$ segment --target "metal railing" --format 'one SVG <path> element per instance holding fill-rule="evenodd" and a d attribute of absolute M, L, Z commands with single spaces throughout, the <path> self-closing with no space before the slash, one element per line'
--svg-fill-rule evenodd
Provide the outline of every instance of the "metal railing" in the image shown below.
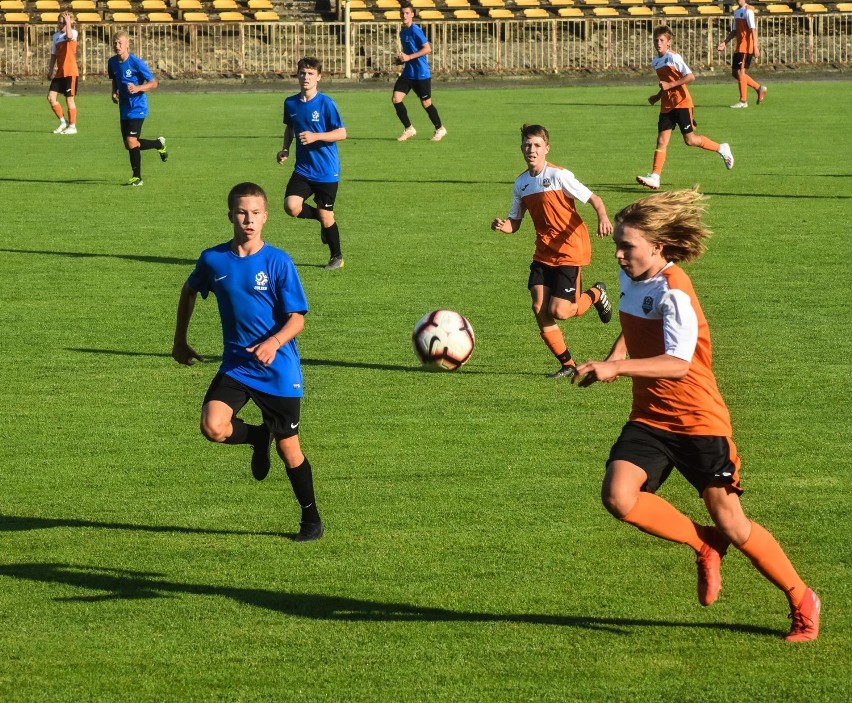
<path fill-rule="evenodd" d="M 131 35 L 131 51 L 144 59 L 159 78 L 293 75 L 298 59 L 309 54 L 322 60 L 325 74 L 343 78 L 351 67 L 352 75 L 361 78 L 396 74 L 399 69 L 395 62 L 399 24 L 386 22 L 327 23 L 141 23 L 127 26 L 107 24 L 80 26 L 78 62 L 83 76 L 105 77 L 107 59 L 112 55 L 111 34 L 121 28 Z M 550 73 L 581 71 L 626 71 L 646 68 L 652 55 L 651 31 L 661 18 L 574 18 L 537 20 L 422 21 L 421 25 L 432 43 L 431 66 L 435 75 L 476 75 Z M 758 16 L 762 63 L 772 65 L 843 65 L 852 62 L 852 14 L 801 15 Z M 43 77 L 47 72 L 52 24 L 0 25 L 0 76 L 22 78 Z M 729 17 L 666 17 L 675 35 L 675 48 L 695 71 L 729 64 L 730 54 L 717 54 L 715 47 L 731 26 Z"/>

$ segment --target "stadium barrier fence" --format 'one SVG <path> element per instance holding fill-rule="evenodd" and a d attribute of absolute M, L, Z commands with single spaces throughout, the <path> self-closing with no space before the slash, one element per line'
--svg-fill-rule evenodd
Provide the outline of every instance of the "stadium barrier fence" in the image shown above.
<path fill-rule="evenodd" d="M 106 77 L 106 63 L 112 52 L 111 35 L 120 28 L 130 32 L 132 52 L 145 59 L 159 78 L 268 77 L 294 74 L 298 58 L 308 55 L 320 58 L 326 75 L 364 78 L 390 76 L 400 71 L 395 62 L 399 24 L 386 22 L 351 22 L 347 57 L 346 24 L 339 22 L 305 23 L 174 23 L 164 24 L 150 23 L 81 25 L 78 60 L 82 77 Z M 661 18 L 574 18 L 570 19 L 421 22 L 434 48 L 429 60 L 434 74 L 439 76 L 628 71 L 647 70 L 652 50 L 650 34 Z M 758 29 L 761 40 L 761 64 L 781 66 L 836 66 L 849 64 L 852 53 L 852 14 L 758 16 Z M 0 24 L 0 77 L 41 78 L 46 75 L 53 24 L 15 24 Z M 665 17 L 676 36 L 675 48 L 693 69 L 728 68 L 731 53 L 719 54 L 714 48 L 730 28 L 730 17 Z"/>

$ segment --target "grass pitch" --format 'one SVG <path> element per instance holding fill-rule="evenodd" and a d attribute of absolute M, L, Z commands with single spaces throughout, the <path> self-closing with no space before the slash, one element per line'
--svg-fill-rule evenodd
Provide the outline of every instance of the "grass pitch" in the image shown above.
<path fill-rule="evenodd" d="M 492 233 L 488 223 L 508 210 L 514 177 L 523 169 L 518 130 L 523 122 L 541 122 L 552 131 L 551 161 L 569 168 L 605 200 L 610 214 L 645 193 L 633 180 L 650 168 L 658 111 L 644 102 L 652 87 L 449 90 L 437 83 L 434 98 L 450 134 L 441 144 L 427 141 L 432 129 L 413 95 L 407 103 L 419 137 L 401 145 L 388 91 L 334 92 L 351 137 L 342 145 L 343 175 L 337 206 L 347 268 L 329 274 L 317 224 L 285 218 L 279 204 L 292 166 L 277 167 L 282 97 L 295 91 L 288 81 L 277 94 L 152 94 L 146 137 L 167 136 L 170 162 L 143 153 L 144 188 L 120 188 L 130 174 L 107 89 L 91 87 L 79 96 L 79 135 L 59 137 L 43 96 L 2 99 L 2 242 L 0 249 L 2 496 L 0 500 L 0 698 L 9 701 L 838 701 L 850 698 L 849 423 L 852 273 L 849 263 L 850 166 L 849 91 L 826 83 L 772 83 L 765 105 L 732 112 L 736 84 L 702 85 L 693 86 L 700 133 L 731 144 L 737 165 L 728 173 L 716 155 L 688 148 L 673 136 L 663 187 L 702 186 L 715 232 L 707 256 L 689 268 L 712 328 L 717 378 L 730 407 L 744 464 L 745 510 L 772 531 L 824 602 L 823 631 L 816 644 L 786 645 L 786 600 L 734 549 L 725 560 L 723 595 L 709 610 L 696 604 L 692 552 L 614 522 L 599 504 L 598 492 L 607 453 L 628 413 L 629 381 L 583 389 L 543 378 L 555 365 L 538 336 L 525 287 L 533 236 L 529 221 L 516 236 Z M 305 376 L 302 443 L 315 468 L 318 499 L 329 532 L 318 544 L 293 544 L 299 514 L 283 470 L 256 484 L 249 473 L 249 449 L 208 444 L 197 431 L 199 406 L 222 349 L 214 300 L 198 304 L 189 339 L 209 362 L 180 368 L 169 357 L 178 292 L 201 249 L 230 238 L 224 197 L 241 180 L 259 181 L 272 197 L 266 239 L 294 255 L 312 308 L 300 340 Z M 457 374 L 422 373 L 410 349 L 409 332 L 420 315 L 439 306 L 462 311 L 477 331 L 477 351 Z M 593 313 L 563 324 L 576 359 L 602 358 L 617 333 L 617 322 L 603 327 Z M 605 280 L 618 300 L 612 241 L 596 239 L 586 281 Z M 686 482 L 674 476 L 662 493 L 697 519 L 707 518 Z M 812 120 L 830 90 L 833 107 Z"/>

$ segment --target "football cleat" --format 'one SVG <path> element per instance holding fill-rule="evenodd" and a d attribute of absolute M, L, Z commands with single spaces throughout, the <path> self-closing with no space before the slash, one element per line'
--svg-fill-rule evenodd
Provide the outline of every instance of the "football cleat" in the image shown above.
<path fill-rule="evenodd" d="M 342 257 L 338 256 L 332 256 L 327 265 L 323 268 L 326 270 L 333 270 L 342 269 L 344 266 L 344 261 Z"/>
<path fill-rule="evenodd" d="M 757 104 L 760 105 L 765 99 L 767 88 L 766 86 L 761 86 L 758 90 Z"/>
<path fill-rule="evenodd" d="M 725 143 L 722 143 L 718 152 L 728 170 L 732 169 L 734 165 L 734 158 L 731 151 L 729 144 Z"/>
<path fill-rule="evenodd" d="M 143 186 L 144 182 L 140 177 L 136 177 L 132 177 L 126 182 L 121 185 L 126 186 L 133 186 L 131 187 Z"/>
<path fill-rule="evenodd" d="M 76 125 L 73 124 L 69 125 L 61 132 L 60 133 L 64 135 L 75 135 L 77 134 L 77 130 Z"/>
<path fill-rule="evenodd" d="M 650 173 L 645 176 L 636 176 L 636 182 L 642 185 L 651 189 L 655 190 L 659 189 L 660 185 L 660 175 L 655 173 Z"/>
<path fill-rule="evenodd" d="M 789 642 L 799 642 L 816 640 L 819 632 L 821 601 L 815 592 L 808 588 L 801 604 L 796 608 L 792 610 L 790 616 L 792 623 L 790 632 L 784 639 Z"/>
<path fill-rule="evenodd" d="M 68 122 L 63 118 L 61 118 L 59 124 L 53 131 L 54 134 L 60 134 L 64 132 L 68 126 Z"/>
<path fill-rule="evenodd" d="M 398 142 L 403 142 L 417 135 L 416 129 L 412 126 L 405 128 L 403 132 L 397 139 Z"/>
<path fill-rule="evenodd" d="M 612 306 L 609 300 L 604 282 L 597 282 L 592 286 L 600 291 L 600 296 L 599 301 L 593 304 L 602 322 L 606 324 L 610 322 L 612 315 Z"/>
<path fill-rule="evenodd" d="M 300 522 L 300 531 L 294 538 L 294 542 L 306 542 L 318 540 L 324 535 L 324 526 L 322 522 Z"/>
<path fill-rule="evenodd" d="M 554 373 L 547 375 L 547 378 L 553 379 L 557 379 L 564 378 L 570 379 L 577 375 L 576 366 L 572 365 L 565 365 L 558 371 Z"/>
<path fill-rule="evenodd" d="M 696 561 L 697 567 L 697 586 L 698 600 L 702 606 L 708 606 L 715 602 L 721 589 L 721 562 L 727 548 L 720 551 L 712 545 L 705 543 L 698 554 Z"/>
<path fill-rule="evenodd" d="M 160 157 L 162 162 L 166 162 L 168 159 L 168 153 L 166 145 L 166 141 L 164 137 L 160 136 L 157 139 L 161 146 L 157 151 Z"/>
<path fill-rule="evenodd" d="M 740 100 L 736 103 L 729 106 L 733 109 L 738 109 L 747 108 L 749 104 L 745 101 Z"/>
<path fill-rule="evenodd" d="M 257 444 L 253 445 L 253 451 L 251 461 L 251 471 L 253 476 L 256 480 L 261 481 L 265 479 L 269 473 L 271 464 L 270 459 L 270 449 L 272 436 L 265 424 L 260 428 L 263 433 L 263 438 Z"/>
<path fill-rule="evenodd" d="M 431 141 L 435 142 L 439 141 L 447 135 L 447 130 L 443 126 L 436 129 L 432 138 L 431 137 Z"/>

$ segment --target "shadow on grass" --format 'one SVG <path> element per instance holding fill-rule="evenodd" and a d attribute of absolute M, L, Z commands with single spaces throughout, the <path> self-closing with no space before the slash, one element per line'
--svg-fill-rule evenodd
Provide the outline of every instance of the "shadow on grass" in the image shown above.
<path fill-rule="evenodd" d="M 93 528 L 149 532 L 181 533 L 188 534 L 268 536 L 276 537 L 287 536 L 276 532 L 242 531 L 160 525 L 145 525 L 56 518 L 28 517 L 0 515 L 0 532 L 18 532 L 56 528 Z"/>
<path fill-rule="evenodd" d="M 137 357 L 155 357 L 171 359 L 171 354 L 167 352 L 148 352 L 108 349 L 84 348 L 65 348 L 65 351 L 90 354 L 96 354 Z M 221 362 L 222 357 L 219 355 L 203 355 L 203 361 L 200 363 L 216 363 Z"/>
<path fill-rule="evenodd" d="M 62 179 L 52 178 L 48 179 L 26 178 L 12 178 L 7 177 L 0 178 L 0 182 L 21 183 L 38 183 L 61 184 L 99 185 L 109 184 L 114 182 L 106 179 Z"/>
<path fill-rule="evenodd" d="M 669 620 L 588 617 L 567 615 L 517 614 L 455 611 L 447 609 L 306 593 L 292 593 L 263 589 L 239 588 L 175 582 L 162 578 L 165 574 L 57 563 L 20 563 L 0 566 L 0 575 L 21 580 L 55 584 L 92 592 L 85 595 L 55 598 L 59 601 L 92 602 L 141 599 L 168 598 L 184 595 L 225 597 L 240 603 L 291 616 L 322 620 L 354 622 L 471 622 L 494 623 L 499 622 L 568 627 L 603 631 L 619 635 L 630 635 L 635 628 L 648 627 L 727 631 L 748 634 L 779 636 L 780 631 L 758 626 L 726 623 L 677 622 Z"/>
<path fill-rule="evenodd" d="M 0 248 L 0 252 L 23 254 L 34 254 L 56 256 L 62 256 L 72 258 L 112 258 L 147 263 L 170 264 L 185 266 L 193 266 L 198 262 L 193 259 L 185 259 L 173 257 L 166 257 L 143 255 L 135 255 L 100 252 L 77 252 L 42 250 L 35 250 Z"/>

